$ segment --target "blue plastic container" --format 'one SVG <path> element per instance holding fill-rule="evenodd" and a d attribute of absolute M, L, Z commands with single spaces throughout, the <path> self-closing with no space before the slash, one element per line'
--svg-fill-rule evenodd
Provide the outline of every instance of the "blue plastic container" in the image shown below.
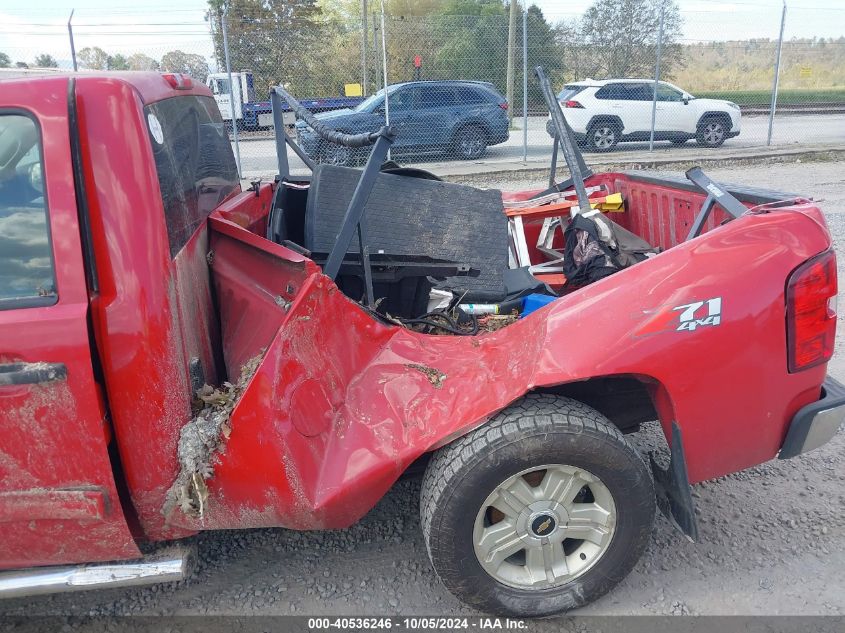
<path fill-rule="evenodd" d="M 523 298 L 523 307 L 520 318 L 524 317 L 544 306 L 559 298 L 559 297 L 552 296 L 541 294 L 530 294 Z"/>

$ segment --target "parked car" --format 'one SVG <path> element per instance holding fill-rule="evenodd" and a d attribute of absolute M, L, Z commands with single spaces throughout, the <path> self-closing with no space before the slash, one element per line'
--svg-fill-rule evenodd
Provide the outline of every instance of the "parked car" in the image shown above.
<path fill-rule="evenodd" d="M 484 155 L 487 147 L 507 141 L 509 124 L 507 114 L 508 103 L 492 84 L 478 81 L 421 81 L 388 85 L 388 112 L 390 123 L 398 131 L 392 150 L 394 154 L 447 154 L 463 159 L 476 159 Z M 386 123 L 384 93 L 379 91 L 354 108 L 321 113 L 316 116 L 337 130 L 348 133 L 374 132 Z M 347 148 L 322 142 L 314 131 L 303 122 L 299 120 L 296 124 L 297 139 L 304 150 L 316 160 L 334 164 L 348 164 L 366 155 L 366 150 L 357 153 Z"/>
<path fill-rule="evenodd" d="M 595 151 L 610 151 L 620 142 L 645 141 L 650 139 L 652 106 L 654 93 L 654 81 L 645 79 L 588 80 L 566 84 L 558 98 L 568 123 L 572 129 L 579 144 Z M 701 146 L 720 147 L 726 139 L 740 135 L 741 115 L 739 105 L 728 101 L 715 99 L 699 99 L 678 87 L 666 82 L 658 82 L 654 139 L 681 145 L 694 138 Z M 553 136 L 553 130 L 550 119 L 546 130 Z"/>

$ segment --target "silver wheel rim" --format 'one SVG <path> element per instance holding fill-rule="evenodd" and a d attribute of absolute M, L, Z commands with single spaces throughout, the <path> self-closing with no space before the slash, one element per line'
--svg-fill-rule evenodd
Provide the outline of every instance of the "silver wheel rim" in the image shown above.
<path fill-rule="evenodd" d="M 611 492 L 596 476 L 581 468 L 559 464 L 552 464 L 527 469 L 506 479 L 489 494 L 476 516 L 473 533 L 474 550 L 481 567 L 498 582 L 520 589 L 547 589 L 568 583 L 584 574 L 597 563 L 610 547 L 616 527 L 616 508 Z"/>
<path fill-rule="evenodd" d="M 608 127 L 602 127 L 596 129 L 593 134 L 594 143 L 597 148 L 604 149 L 608 149 L 613 146 L 615 139 L 615 133 L 613 129 Z"/>
<path fill-rule="evenodd" d="M 715 144 L 722 140 L 724 135 L 723 126 L 719 123 L 710 122 L 704 127 L 704 139 L 709 144 Z"/>
<path fill-rule="evenodd" d="M 461 138 L 460 147 L 463 155 L 469 157 L 476 156 L 483 148 L 483 141 L 478 133 L 464 133 Z"/>

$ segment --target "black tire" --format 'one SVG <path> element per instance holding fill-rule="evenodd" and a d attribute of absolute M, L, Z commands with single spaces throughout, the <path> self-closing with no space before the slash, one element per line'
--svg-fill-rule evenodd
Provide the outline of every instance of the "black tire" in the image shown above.
<path fill-rule="evenodd" d="M 490 613 L 523 617 L 546 616 L 581 607 L 606 593 L 630 572 L 649 542 L 655 514 L 655 495 L 650 470 L 616 427 L 597 411 L 572 399 L 547 394 L 529 394 L 501 412 L 490 422 L 439 450 L 432 457 L 423 479 L 421 497 L 421 519 L 423 534 L 434 569 L 450 592 L 466 603 Z M 482 567 L 475 549 L 475 524 L 492 491 L 511 477 L 533 467 L 559 463 L 568 465 L 594 475 L 612 496 L 615 510 L 615 521 L 609 541 L 593 564 L 572 580 L 547 588 L 519 588 L 500 581 Z"/>
<path fill-rule="evenodd" d="M 460 129 L 456 132 L 453 142 L 453 151 L 456 157 L 466 160 L 472 160 L 480 158 L 485 154 L 487 147 L 487 135 L 482 127 L 475 125 L 471 125 Z"/>
<path fill-rule="evenodd" d="M 712 148 L 720 147 L 727 138 L 728 128 L 726 125 L 725 120 L 720 117 L 713 117 L 711 116 L 704 119 L 699 123 L 696 136 L 697 143 L 702 146 Z"/>
<path fill-rule="evenodd" d="M 621 134 L 621 130 L 618 124 L 611 122 L 597 122 L 590 126 L 587 135 L 587 145 L 592 151 L 601 152 L 607 152 L 612 150 L 616 147 L 620 140 Z"/>

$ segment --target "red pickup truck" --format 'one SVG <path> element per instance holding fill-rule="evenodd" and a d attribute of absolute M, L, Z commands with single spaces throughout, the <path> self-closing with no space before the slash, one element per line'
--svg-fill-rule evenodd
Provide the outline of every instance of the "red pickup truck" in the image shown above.
<path fill-rule="evenodd" d="M 531 616 L 575 609 L 608 591 L 631 570 L 647 544 L 657 504 L 691 537 L 696 536 L 691 484 L 808 451 L 831 439 L 844 415 L 845 391 L 825 374 L 835 336 L 836 264 L 821 210 L 809 199 L 765 191 L 624 173 L 593 174 L 585 184 L 623 194 L 626 206 L 613 219 L 661 250 L 659 254 L 575 291 L 499 330 L 467 336 L 433 336 L 385 319 L 342 290 L 295 240 L 268 240 L 268 217 L 276 204 L 303 205 L 309 180 L 290 178 L 242 189 L 223 122 L 209 90 L 175 74 L 129 73 L 10 80 L 0 89 L 0 536 L 0 596 L 178 579 L 187 573 L 184 552 L 142 555 L 138 544 L 184 539 L 202 530 L 272 527 L 306 530 L 345 528 L 364 516 L 401 476 L 422 470 L 421 524 L 434 568 L 449 590 L 482 610 Z M 625 438 L 643 422 L 659 419 L 668 441 L 669 468 L 646 464 Z M 743 212 L 731 214 L 712 202 L 727 194 L 740 201 Z"/>

